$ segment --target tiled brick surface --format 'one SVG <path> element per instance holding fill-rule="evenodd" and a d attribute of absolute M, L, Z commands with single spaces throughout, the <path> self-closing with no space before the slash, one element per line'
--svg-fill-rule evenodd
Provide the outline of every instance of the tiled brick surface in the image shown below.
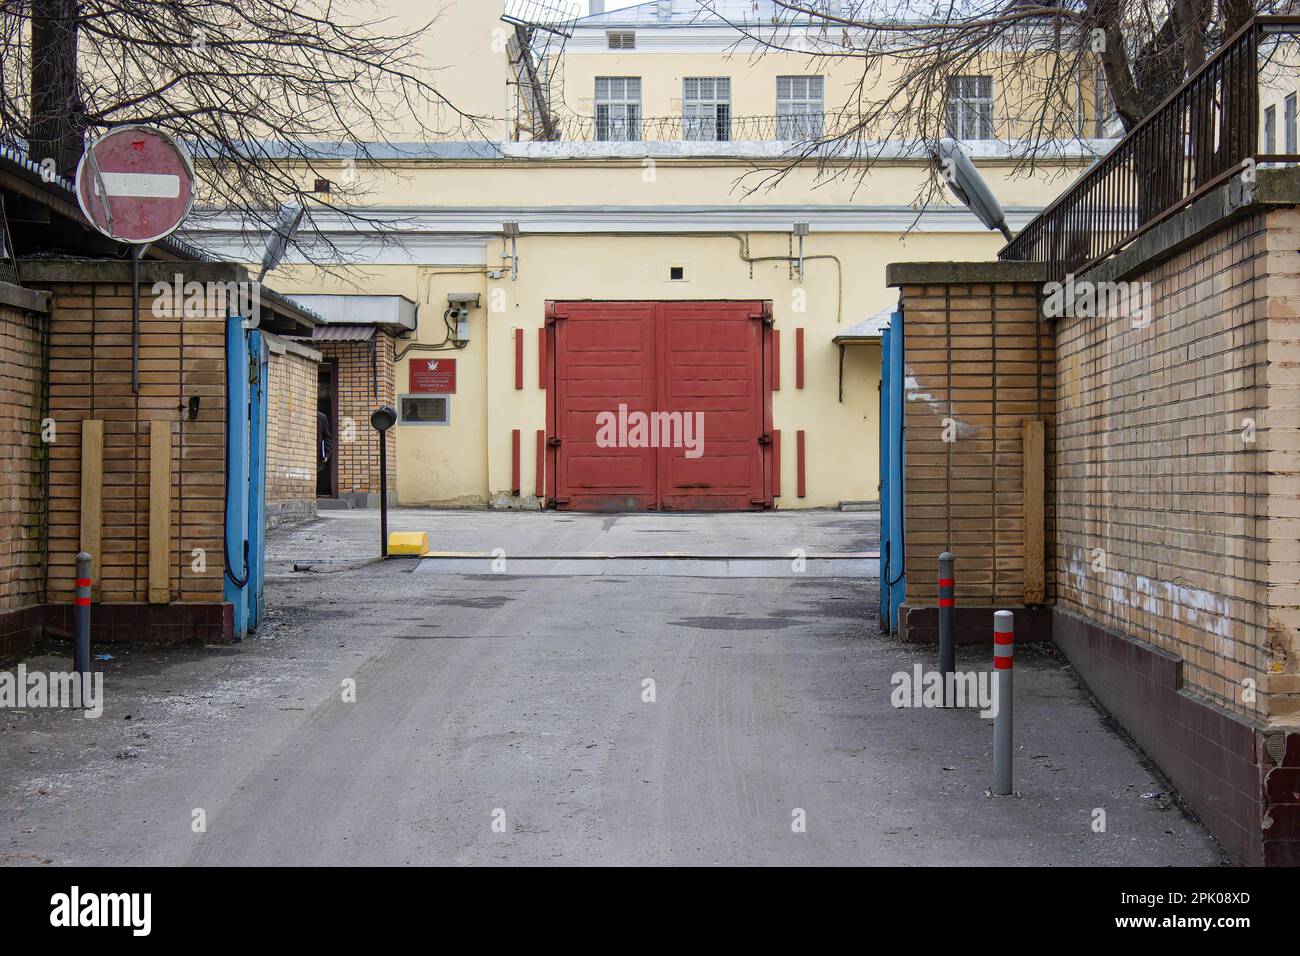
<path fill-rule="evenodd" d="M 379 493 L 379 449 L 376 434 L 370 423 L 370 415 L 374 409 L 383 404 L 395 405 L 395 386 L 393 362 L 394 344 L 392 336 L 385 332 L 377 332 L 375 360 L 377 376 L 372 368 L 370 343 L 321 341 L 311 343 L 326 358 L 336 359 L 338 366 L 338 424 L 335 437 L 338 457 L 338 493 Z M 388 475 L 390 492 L 396 490 L 396 429 L 390 429 L 386 434 Z M 352 422 L 353 440 L 348 441 L 348 419 Z"/>
<path fill-rule="evenodd" d="M 1300 588 L 1300 473 L 1300 389 L 1294 361 L 1300 349 L 1295 295 L 1296 263 L 1276 250 L 1300 246 L 1294 210 L 1241 220 L 1138 278 L 1150 282 L 1151 320 L 1145 327 L 1126 316 L 1063 318 L 1056 324 L 1059 368 L 1057 593 L 1060 607 L 1180 658 L 1186 685 L 1225 709 L 1259 720 L 1296 714 L 1296 595 Z"/>
<path fill-rule="evenodd" d="M 905 395 L 906 472 L 905 481 L 906 605 L 937 604 L 937 556 L 946 549 L 957 555 L 956 596 L 959 605 L 1017 605 L 1024 601 L 1024 557 L 1022 421 L 1042 419 L 1046 428 L 1047 476 L 1051 476 L 1055 398 L 1053 347 L 1050 327 L 1039 322 L 1038 285 L 1001 283 L 984 285 L 902 286 L 906 378 Z M 1046 537 L 1053 535 L 1051 480 L 1046 483 Z M 953 441 L 944 441 L 944 419 L 952 419 Z M 1053 578 L 1049 568 L 1046 581 L 1050 602 Z"/>
<path fill-rule="evenodd" d="M 310 517 L 315 512 L 318 361 L 292 350 L 280 352 L 273 350 L 269 356 L 267 432 L 267 491 L 268 517 L 273 513 L 300 518 Z"/>
<path fill-rule="evenodd" d="M 54 300 L 49 336 L 49 413 L 58 427 L 58 440 L 49 447 L 49 537 L 47 593 L 51 603 L 70 601 L 80 534 L 81 421 L 88 418 L 104 420 L 103 552 L 96 565 L 96 602 L 142 602 L 148 599 L 150 421 L 158 419 L 172 423 L 172 523 L 170 596 L 173 601 L 221 602 L 225 465 L 225 395 L 224 306 L 217 302 L 204 314 L 155 316 L 147 294 L 140 315 L 139 396 L 131 391 L 131 289 L 128 284 L 98 283 L 49 283 Z M 201 398 L 199 417 L 191 422 L 181 411 L 192 395 Z M 200 547 L 206 554 L 206 570 L 194 571 L 192 551 Z"/>
<path fill-rule="evenodd" d="M 48 320 L 46 316 L 0 306 L 0 614 L 40 603 L 44 599 L 46 498 L 44 476 L 46 447 L 42 439 L 45 379 L 44 365 Z M 15 634 L 29 630 L 26 619 L 13 618 L 8 625 L 0 626 L 0 656 L 5 654 L 6 633 Z M 25 641 L 25 636 L 13 637 L 13 642 Z"/>

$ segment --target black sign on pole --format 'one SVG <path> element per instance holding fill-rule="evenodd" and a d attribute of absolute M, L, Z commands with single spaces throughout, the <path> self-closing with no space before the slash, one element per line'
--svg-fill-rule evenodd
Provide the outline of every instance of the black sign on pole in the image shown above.
<path fill-rule="evenodd" d="M 388 498 L 386 456 L 386 433 L 395 423 L 398 415 L 392 405 L 383 405 L 373 411 L 370 418 L 371 424 L 377 431 L 379 442 L 380 482 L 381 538 L 381 557 L 388 558 L 387 505 Z"/>

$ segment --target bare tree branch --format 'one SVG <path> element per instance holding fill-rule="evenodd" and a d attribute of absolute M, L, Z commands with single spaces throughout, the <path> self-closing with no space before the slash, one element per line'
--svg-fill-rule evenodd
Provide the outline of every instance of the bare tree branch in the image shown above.
<path fill-rule="evenodd" d="M 438 23 L 402 30 L 371 9 L 365 18 L 359 17 L 360 2 L 337 5 L 330 0 L 0 0 L 0 142 L 26 148 L 33 159 L 53 158 L 61 172 L 71 173 L 82 151 L 85 135 L 128 123 L 151 123 L 185 141 L 199 161 L 204 205 L 233 211 L 257 231 L 270 226 L 281 203 L 293 200 L 334 209 L 362 226 L 372 226 L 350 201 L 361 191 L 354 175 L 333 183 L 329 196 L 312 192 L 311 179 L 337 177 L 338 161 L 381 163 L 408 144 L 485 137 L 484 118 L 464 113 L 442 95 L 435 84 L 436 69 L 420 57 L 415 44 Z M 298 249 L 332 257 L 337 252 L 307 221 Z"/>

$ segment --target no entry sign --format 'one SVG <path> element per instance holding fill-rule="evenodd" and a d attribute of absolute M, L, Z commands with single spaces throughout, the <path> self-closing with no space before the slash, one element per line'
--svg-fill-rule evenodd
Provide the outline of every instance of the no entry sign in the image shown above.
<path fill-rule="evenodd" d="M 451 394 L 456 392 L 456 359 L 412 359 L 409 364 L 409 392 L 414 393 L 428 393 Z"/>
<path fill-rule="evenodd" d="M 100 232 L 118 241 L 143 244 L 165 237 L 176 229 L 189 213 L 195 199 L 195 175 L 187 152 L 168 135 L 151 127 L 134 125 L 116 128 L 93 141 L 83 155 L 76 172 L 76 190 L 81 209 L 87 218 Z"/>

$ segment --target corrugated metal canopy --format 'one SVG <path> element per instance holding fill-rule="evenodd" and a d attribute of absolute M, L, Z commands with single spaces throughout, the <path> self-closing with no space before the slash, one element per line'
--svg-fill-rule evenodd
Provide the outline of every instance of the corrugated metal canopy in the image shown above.
<path fill-rule="evenodd" d="M 357 342 L 364 342 L 370 340 L 375 336 L 376 326 L 340 325 L 318 325 L 312 329 L 310 341 Z"/>
<path fill-rule="evenodd" d="M 897 306 L 890 306 L 881 310 L 874 315 L 842 330 L 835 335 L 832 340 L 834 344 L 839 345 L 864 344 L 880 342 L 883 329 L 890 324 L 891 317 L 897 310 Z"/>

